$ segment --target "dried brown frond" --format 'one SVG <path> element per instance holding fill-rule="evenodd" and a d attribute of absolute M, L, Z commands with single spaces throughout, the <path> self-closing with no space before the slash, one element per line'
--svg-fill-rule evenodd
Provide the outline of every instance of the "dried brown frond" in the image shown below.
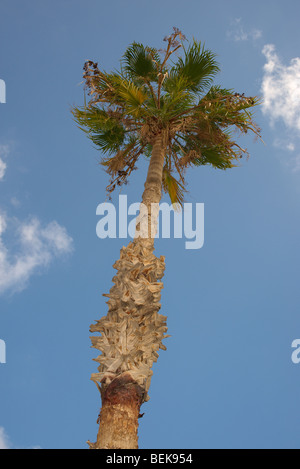
<path fill-rule="evenodd" d="M 112 158 L 100 164 L 106 167 L 106 171 L 111 177 L 109 184 L 106 188 L 107 193 L 111 194 L 116 188 L 128 183 L 128 179 L 133 171 L 137 170 L 136 163 L 139 157 L 143 152 L 146 145 L 139 146 L 135 147 L 136 143 L 132 143 L 126 150 L 120 151 Z"/>
<path fill-rule="evenodd" d="M 178 165 L 179 163 L 180 167 L 185 167 L 190 166 L 195 159 L 201 158 L 201 153 L 194 150 L 191 150 L 188 152 L 182 157 L 178 160 Z"/>

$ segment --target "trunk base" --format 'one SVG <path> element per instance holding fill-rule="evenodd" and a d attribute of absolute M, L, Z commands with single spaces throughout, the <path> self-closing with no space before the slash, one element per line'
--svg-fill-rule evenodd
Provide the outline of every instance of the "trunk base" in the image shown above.
<path fill-rule="evenodd" d="M 132 378 L 129 373 L 125 373 L 112 381 L 109 385 L 102 387 L 102 408 L 99 416 L 100 420 L 99 430 L 96 443 L 92 443 L 88 442 L 90 449 L 138 449 L 138 420 L 140 412 L 140 407 L 143 400 L 143 390 Z"/>

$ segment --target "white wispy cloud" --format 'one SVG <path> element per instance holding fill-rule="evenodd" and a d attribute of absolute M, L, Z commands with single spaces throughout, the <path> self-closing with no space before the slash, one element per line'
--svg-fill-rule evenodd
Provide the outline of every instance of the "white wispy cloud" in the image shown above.
<path fill-rule="evenodd" d="M 252 40 L 254 41 L 262 37 L 262 31 L 256 28 L 251 28 L 249 29 L 244 26 L 241 18 L 236 18 L 232 21 L 231 25 L 231 29 L 227 32 L 227 36 L 231 39 L 237 42 L 244 41 Z"/>
<path fill-rule="evenodd" d="M 60 225 L 55 220 L 43 227 L 38 217 L 31 217 L 29 221 L 22 221 L 4 212 L 0 207 L 0 295 L 7 291 L 14 292 L 22 291 L 28 284 L 30 279 L 35 273 L 40 272 L 49 266 L 54 260 L 71 252 L 73 248 L 73 240 L 68 234 L 66 229 Z M 0 144 L 0 181 L 3 180 L 7 166 L 4 160 L 11 154 L 12 144 Z M 21 204 L 17 198 L 11 197 L 11 205 L 16 208 Z"/>
<path fill-rule="evenodd" d="M 7 166 L 5 162 L 0 158 L 0 180 L 1 182 L 4 178 L 6 171 Z"/>
<path fill-rule="evenodd" d="M 51 264 L 53 260 L 71 252 L 73 248 L 73 240 L 67 233 L 66 229 L 54 221 L 43 227 L 37 218 L 33 218 L 27 222 L 22 222 L 16 219 L 9 219 L 5 214 L 0 212 L 0 295 L 6 291 L 17 292 L 21 291 L 27 286 L 30 279 L 34 274 L 46 268 Z M 4 241 L 4 235 L 13 229 L 15 236 L 15 240 L 13 248 L 6 245 Z"/>
<path fill-rule="evenodd" d="M 268 44 L 263 47 L 262 52 L 266 59 L 263 69 L 263 76 L 261 89 L 262 95 L 262 110 L 265 116 L 268 117 L 271 127 L 275 127 L 276 122 L 282 122 L 286 129 L 284 137 L 275 137 L 273 145 L 283 151 L 281 158 L 282 162 L 294 172 L 300 172 L 300 157 L 299 153 L 300 131 L 300 58 L 298 57 L 292 59 L 289 64 L 284 64 L 276 51 L 276 46 L 272 44 Z"/>
<path fill-rule="evenodd" d="M 12 197 L 10 201 L 12 206 L 15 208 L 19 208 L 21 205 L 21 203 L 18 198 L 14 196 L 15 197 Z"/>
<path fill-rule="evenodd" d="M 9 154 L 11 150 L 11 148 L 9 144 L 0 144 L 0 156 L 1 158 L 5 158 L 8 157 Z"/>
<path fill-rule="evenodd" d="M 22 448 L 18 448 L 14 448 L 4 428 L 2 427 L 0 427 L 0 450 L 21 449 Z M 41 447 L 39 446 L 31 446 L 33 447 L 25 448 L 28 449 L 41 449 Z"/>
<path fill-rule="evenodd" d="M 300 156 L 297 152 L 297 145 L 295 142 L 296 138 L 291 136 L 288 138 L 275 138 L 273 144 L 275 148 L 282 150 L 280 157 L 282 163 L 287 167 L 294 173 L 300 172 Z"/>
<path fill-rule="evenodd" d="M 0 427 L 0 450 L 3 449 L 10 449 L 11 447 L 11 445 L 8 437 L 3 427 Z"/>
<path fill-rule="evenodd" d="M 276 137 L 273 143 L 274 147 L 279 148 L 279 149 L 291 152 L 294 152 L 296 148 L 296 144 L 291 141 L 292 140 L 291 136 L 290 138 L 280 138 Z"/>
<path fill-rule="evenodd" d="M 293 58 L 288 65 L 284 65 L 280 59 L 273 44 L 266 44 L 262 51 L 266 59 L 266 62 L 263 69 L 263 77 L 261 91 L 262 89 L 263 99 L 262 109 L 264 114 L 268 116 L 272 125 L 277 120 L 282 120 L 289 129 L 300 131 L 300 57 Z"/>
<path fill-rule="evenodd" d="M 7 166 L 7 165 L 4 160 L 6 158 L 7 158 L 10 152 L 10 148 L 8 144 L 0 144 L 0 180 L 1 182 L 4 178 L 6 172 Z"/>

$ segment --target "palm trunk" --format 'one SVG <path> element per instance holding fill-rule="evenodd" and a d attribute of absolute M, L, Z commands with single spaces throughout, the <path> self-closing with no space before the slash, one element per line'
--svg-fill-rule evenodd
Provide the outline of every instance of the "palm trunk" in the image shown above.
<path fill-rule="evenodd" d="M 101 393 L 102 407 L 99 417 L 100 421 L 97 443 L 89 443 L 91 449 L 138 449 L 138 421 L 141 405 L 149 399 L 148 394 L 151 379 L 153 362 L 157 361 L 159 349 L 167 349 L 161 342 L 167 335 L 166 317 L 159 314 L 161 291 L 164 285 L 160 281 L 163 276 L 165 267 L 164 257 L 158 258 L 153 254 L 154 246 L 154 237 L 151 231 L 152 211 L 151 203 L 157 204 L 161 201 L 162 178 L 165 152 L 164 135 L 159 133 L 155 139 L 142 201 L 148 210 L 148 238 L 136 237 L 126 248 L 122 247 L 120 258 L 114 265 L 118 272 L 113 279 L 114 285 L 107 296 L 109 309 L 107 316 L 101 319 L 91 326 L 90 332 L 97 332 L 102 335 L 91 338 L 93 346 L 103 353 L 95 360 L 99 363 L 98 373 L 93 374 L 91 379 L 96 382 Z"/>

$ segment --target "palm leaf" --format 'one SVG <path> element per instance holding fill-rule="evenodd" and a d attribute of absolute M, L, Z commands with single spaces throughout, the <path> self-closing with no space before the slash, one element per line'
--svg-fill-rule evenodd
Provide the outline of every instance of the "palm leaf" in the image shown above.
<path fill-rule="evenodd" d="M 124 79 L 120 79 L 118 86 L 118 94 L 122 101 L 122 102 L 126 109 L 128 113 L 135 117 L 140 117 L 143 113 L 142 106 L 147 99 L 149 99 L 149 95 L 147 93 L 145 88 L 136 85 L 132 82 Z"/>
<path fill-rule="evenodd" d="M 132 80 L 143 78 L 146 82 L 153 81 L 157 81 L 157 67 L 160 62 L 160 58 L 158 53 L 156 49 L 150 48 L 145 48 L 142 44 L 138 43 L 133 43 L 126 51 L 121 61 L 122 65 L 122 70 L 127 77 Z"/>
<path fill-rule="evenodd" d="M 185 189 L 183 185 L 173 177 L 171 173 L 167 167 L 165 167 L 163 173 L 163 188 L 165 192 L 169 194 L 171 201 L 172 204 L 175 205 L 175 209 L 177 204 L 181 206 L 183 205 L 184 201 L 184 195 Z"/>
<path fill-rule="evenodd" d="M 201 43 L 194 40 L 192 44 L 188 49 L 184 49 L 184 58 L 179 58 L 177 63 L 170 71 L 170 77 L 166 81 L 165 87 L 171 88 L 174 87 L 182 86 L 182 89 L 189 89 L 195 93 L 203 93 L 211 84 L 215 76 L 220 70 L 219 66 L 216 60 L 216 55 L 212 52 L 204 48 Z"/>
<path fill-rule="evenodd" d="M 120 123 L 115 119 L 110 116 L 107 111 L 96 106 L 92 105 L 93 106 L 78 108 L 73 108 L 72 112 L 75 120 L 79 125 L 82 130 L 88 129 L 90 131 L 109 130 Z"/>
<path fill-rule="evenodd" d="M 228 153 L 229 152 L 224 151 L 224 147 L 220 147 L 216 146 L 211 148 L 203 148 L 200 157 L 194 159 L 192 162 L 195 166 L 210 165 L 215 168 L 224 170 L 230 168 L 237 166 L 231 160 L 236 159 L 236 155 L 232 152 Z"/>
<path fill-rule="evenodd" d="M 115 152 L 119 151 L 120 147 L 122 146 L 124 142 L 125 132 L 123 127 L 119 126 L 120 127 L 115 127 L 111 129 L 104 132 L 100 132 L 90 133 L 89 137 L 96 146 L 104 153 L 114 154 Z"/>
<path fill-rule="evenodd" d="M 123 145 L 125 137 L 125 128 L 120 121 L 110 116 L 108 112 L 95 106 L 89 106 L 91 107 L 79 108 L 73 108 L 72 112 L 75 120 L 83 131 L 88 134 L 88 136 L 99 149 L 105 153 L 113 153 L 119 150 L 119 148 Z"/>
<path fill-rule="evenodd" d="M 189 109 L 193 105 L 194 101 L 194 97 L 187 91 L 182 90 L 172 94 L 166 93 L 161 99 L 161 108 L 164 115 L 169 119 L 184 111 Z"/>

